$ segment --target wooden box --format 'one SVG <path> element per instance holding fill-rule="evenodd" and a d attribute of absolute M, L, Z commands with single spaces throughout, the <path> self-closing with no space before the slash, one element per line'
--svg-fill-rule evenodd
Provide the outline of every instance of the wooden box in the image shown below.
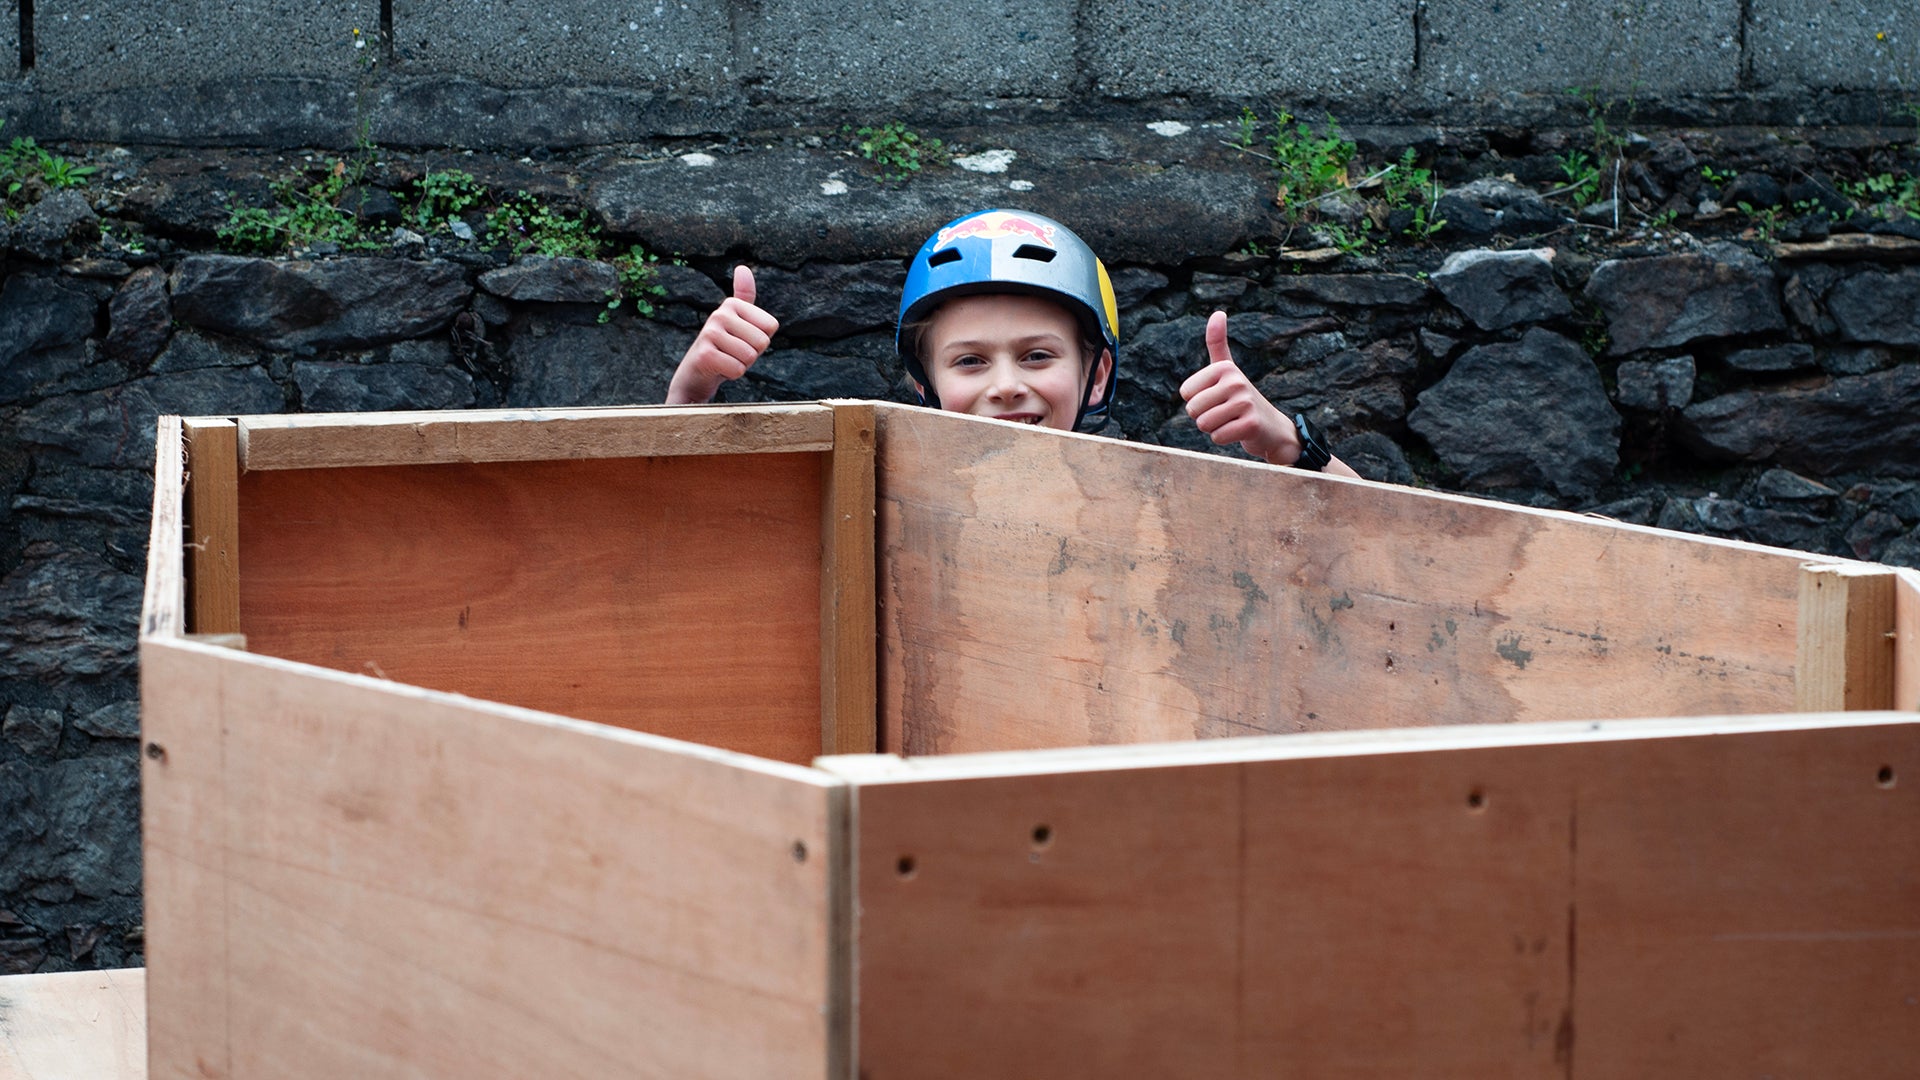
<path fill-rule="evenodd" d="M 1905 571 L 897 406 L 834 403 L 732 408 L 162 419 L 142 650 L 150 1065 L 152 1077 L 327 1077 L 1896 1076 L 1920 1066 L 1920 692 L 1920 576 Z"/>

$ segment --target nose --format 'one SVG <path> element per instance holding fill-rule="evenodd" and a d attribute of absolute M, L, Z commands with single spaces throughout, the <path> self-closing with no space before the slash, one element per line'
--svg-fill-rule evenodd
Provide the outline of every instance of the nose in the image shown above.
<path fill-rule="evenodd" d="M 1026 387 L 1017 363 L 1001 361 L 995 364 L 988 393 L 990 400 L 998 402 L 1016 400 L 1025 395 Z"/>

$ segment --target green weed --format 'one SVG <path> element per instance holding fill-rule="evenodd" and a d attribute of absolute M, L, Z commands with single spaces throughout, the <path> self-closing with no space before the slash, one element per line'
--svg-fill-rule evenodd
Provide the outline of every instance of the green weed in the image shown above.
<path fill-rule="evenodd" d="M 600 258 L 603 242 L 598 229 L 585 211 L 569 214 L 540 203 L 523 190 L 488 213 L 485 223 L 488 242 L 509 250 L 515 256 L 530 253 L 552 257 Z"/>
<path fill-rule="evenodd" d="M 1295 123 L 1292 115 L 1283 110 L 1275 114 L 1275 131 L 1267 140 L 1277 177 L 1276 202 L 1294 216 L 1308 201 L 1346 186 L 1349 179 L 1348 167 L 1358 149 L 1354 143 L 1344 138 L 1338 123 L 1330 114 L 1326 117 L 1325 134 L 1316 133 L 1304 123 Z"/>
<path fill-rule="evenodd" d="M 485 188 L 469 173 L 459 170 L 430 171 L 416 182 L 416 200 L 406 216 L 410 224 L 421 231 L 426 232 L 480 203 L 486 194 Z"/>
<path fill-rule="evenodd" d="M 626 252 L 609 260 L 616 270 L 619 280 L 619 290 L 608 297 L 606 308 L 600 314 L 599 321 L 606 322 L 625 300 L 631 300 L 637 313 L 644 317 L 652 317 L 656 311 L 652 299 L 665 295 L 666 291 L 658 282 L 658 256 L 645 250 L 641 245 L 635 244 Z"/>
<path fill-rule="evenodd" d="M 75 164 L 42 148 L 30 137 L 16 137 L 0 149 L 0 212 L 10 221 L 47 192 L 83 186 L 98 171 L 97 167 Z"/>
<path fill-rule="evenodd" d="M 895 121 L 876 127 L 862 127 L 853 133 L 856 137 L 855 147 L 861 155 L 879 167 L 882 180 L 902 180 L 920 171 L 925 166 L 943 164 L 948 158 L 941 139 L 921 136 L 901 122 Z"/>
<path fill-rule="evenodd" d="M 254 207 L 230 208 L 228 222 L 216 229 L 217 238 L 232 251 L 266 254 L 327 242 L 346 250 L 372 250 L 382 246 L 365 234 L 357 209 L 341 205 L 350 183 L 350 174 L 358 172 L 344 159 L 330 162 L 321 180 L 306 186 L 298 176 L 274 182 L 271 186 L 276 206 L 271 209 Z"/>
<path fill-rule="evenodd" d="M 1446 226 L 1446 220 L 1433 217 L 1444 189 L 1429 169 L 1418 168 L 1416 150 L 1408 146 L 1394 166 L 1382 179 L 1382 199 L 1389 210 L 1412 209 L 1414 220 L 1404 231 L 1406 235 L 1422 242 L 1429 239 Z"/>
<path fill-rule="evenodd" d="M 1600 168 L 1586 152 L 1573 150 L 1555 157 L 1569 184 L 1560 190 L 1571 198 L 1577 209 L 1583 209 L 1595 201 L 1601 188 L 1602 176 Z"/>

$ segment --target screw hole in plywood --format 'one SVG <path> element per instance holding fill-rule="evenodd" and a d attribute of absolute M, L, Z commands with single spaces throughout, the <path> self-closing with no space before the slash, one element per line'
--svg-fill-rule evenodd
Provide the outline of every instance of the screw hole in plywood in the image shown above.
<path fill-rule="evenodd" d="M 1890 765 L 1882 765 L 1876 773 L 1876 782 L 1880 788 L 1894 788 L 1897 779 L 1895 771 Z"/>
<path fill-rule="evenodd" d="M 153 742 L 149 742 L 146 747 L 146 755 L 151 759 L 158 761 L 164 761 L 166 756 L 166 751 L 160 744 Z"/>
<path fill-rule="evenodd" d="M 896 866 L 897 877 L 902 880 L 910 880 L 917 874 L 917 863 L 912 855 L 901 855 L 897 861 Z"/>
<path fill-rule="evenodd" d="M 808 856 L 808 850 L 804 841 L 796 840 L 791 847 L 791 853 L 793 860 L 797 863 L 804 863 Z"/>
<path fill-rule="evenodd" d="M 1485 809 L 1487 801 L 1485 792 L 1479 788 L 1474 788 L 1467 794 L 1466 805 L 1471 812 L 1478 812 Z"/>
<path fill-rule="evenodd" d="M 1051 844 L 1053 837 L 1053 832 L 1050 826 L 1044 823 L 1034 826 L 1031 833 L 1032 843 L 1035 849 L 1043 849 Z"/>

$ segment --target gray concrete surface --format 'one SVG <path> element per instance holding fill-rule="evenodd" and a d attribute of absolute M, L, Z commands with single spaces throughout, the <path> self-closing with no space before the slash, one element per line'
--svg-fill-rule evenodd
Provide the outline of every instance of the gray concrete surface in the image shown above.
<path fill-rule="evenodd" d="M 1171 0 L 1113 0 L 1085 5 L 1086 30 L 1082 39 L 1097 94 L 1131 98 L 1173 95 L 1200 95 L 1265 103 L 1281 97 L 1351 98 L 1376 96 L 1403 88 L 1413 63 L 1415 0 L 1354 0 L 1333 4 L 1299 0 L 1248 0 L 1231 3 L 1182 3 Z"/>
<path fill-rule="evenodd" d="M 20 43 L 19 34 L 20 22 L 18 0 L 0 0 L 0 83 L 15 79 L 19 76 Z"/>
<path fill-rule="evenodd" d="M 219 77 L 309 76 L 353 81 L 377 52 L 380 0 L 309 0 L 299 3 L 250 0 L 40 0 L 34 6 L 35 84 L 42 89 L 91 91 L 154 86 L 182 86 Z M 361 29 L 364 47 L 355 49 L 354 29 Z"/>
<path fill-rule="evenodd" d="M 1617 3 L 1568 3 L 1564 0 L 1432 0 L 1425 9 L 1419 83 L 1441 101 L 1486 99 L 1519 93 L 1564 93 L 1570 88 L 1590 88 L 1615 97 L 1677 92 L 1730 90 L 1737 86 L 1740 67 L 1740 6 L 1723 0 L 1623 0 Z"/>
<path fill-rule="evenodd" d="M 1077 91 L 1073 1 L 1067 0 L 978 0 L 964 4 L 943 0 L 869 0 L 845 4 L 808 0 L 763 0 L 740 4 L 736 58 L 742 75 L 773 100 L 796 102 L 821 101 L 876 104 L 906 102 L 927 94 L 966 98 L 1069 98 Z"/>
<path fill-rule="evenodd" d="M 1920 5 L 1910 0 L 1753 0 L 1748 35 L 1754 80 L 1760 85 L 1795 84 L 1816 88 L 1904 91 L 1909 96 L 1920 92 Z"/>
<path fill-rule="evenodd" d="M 212 144 L 342 144 L 369 112 L 399 145 L 570 146 L 688 136 L 730 137 L 797 124 L 823 127 L 898 119 L 940 127 L 1064 112 L 1100 118 L 1230 119 L 1242 105 L 1365 123 L 1570 123 L 1584 120 L 1572 87 L 1635 103 L 1641 113 L 1689 123 L 1872 123 L 1920 95 L 1920 5 L 1910 0 L 1028 0 L 553 0 L 395 0 L 391 57 L 373 37 L 380 0 L 321 0 L 314 6 L 251 0 L 37 0 L 34 17 L 37 65 L 25 78 L 8 76 L 6 56 L 18 56 L 18 0 L 0 0 L 1 106 L 13 127 L 46 139 Z M 368 47 L 353 48 L 355 26 Z"/>
<path fill-rule="evenodd" d="M 625 0 L 621 2 L 532 4 L 514 0 L 393 0 L 395 70 L 406 75 L 451 74 L 502 87 L 583 86 L 651 86 L 674 91 L 714 92 L 732 76 L 732 40 L 725 0 Z"/>

